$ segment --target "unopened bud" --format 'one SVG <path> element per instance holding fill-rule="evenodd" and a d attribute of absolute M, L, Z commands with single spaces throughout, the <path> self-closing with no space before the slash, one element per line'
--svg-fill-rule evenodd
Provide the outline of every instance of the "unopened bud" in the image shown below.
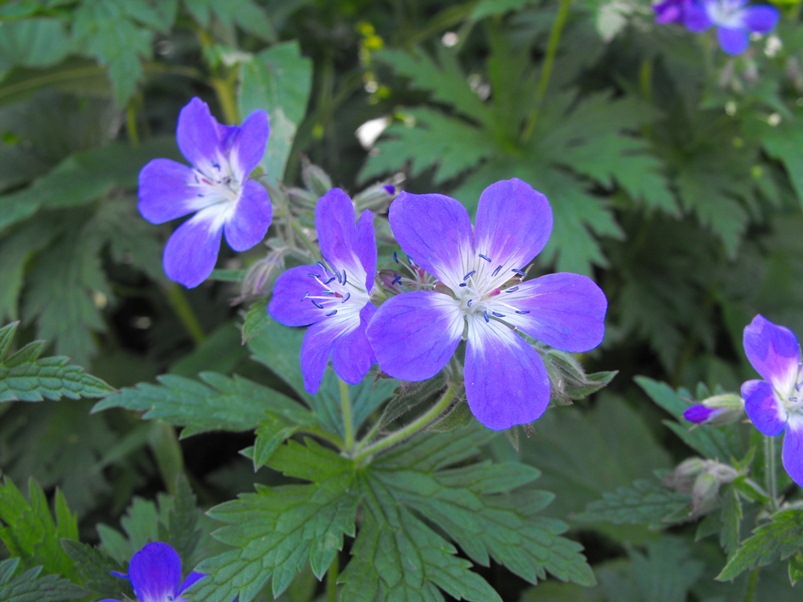
<path fill-rule="evenodd" d="M 273 250 L 266 257 L 249 267 L 243 280 L 241 292 L 243 297 L 250 298 L 263 296 L 268 289 L 272 286 L 284 266 L 285 250 Z"/>
<path fill-rule="evenodd" d="M 695 456 L 684 461 L 671 473 L 664 478 L 664 484 L 669 487 L 681 492 L 691 494 L 691 507 L 690 516 L 695 517 L 703 515 L 716 508 L 719 502 L 719 492 L 721 487 L 737 478 L 740 473 L 732 466 L 712 460 L 704 460 Z"/>
<path fill-rule="evenodd" d="M 354 196 L 353 200 L 359 214 L 366 209 L 374 211 L 384 209 L 395 197 L 399 191 L 393 184 L 376 184 L 368 188 Z"/>
<path fill-rule="evenodd" d="M 302 158 L 302 180 L 309 191 L 314 195 L 316 199 L 324 195 L 333 187 L 331 179 L 323 169 L 311 163 L 308 158 Z"/>
<path fill-rule="evenodd" d="M 683 416 L 687 421 L 697 424 L 720 425 L 740 421 L 744 413 L 744 401 L 741 396 L 734 393 L 727 393 L 710 397 L 703 400 L 699 403 L 691 406 L 684 411 Z"/>

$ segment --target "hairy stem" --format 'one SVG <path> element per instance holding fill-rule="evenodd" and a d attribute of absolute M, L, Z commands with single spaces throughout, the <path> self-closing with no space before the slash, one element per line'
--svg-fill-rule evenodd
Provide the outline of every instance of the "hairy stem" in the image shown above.
<path fill-rule="evenodd" d="M 770 509 L 772 513 L 778 510 L 777 476 L 776 471 L 775 444 L 775 437 L 764 436 L 765 483 L 765 487 L 770 499 Z"/>
<path fill-rule="evenodd" d="M 414 435 L 428 426 L 443 413 L 453 400 L 456 392 L 456 386 L 451 382 L 448 387 L 440 399 L 428 410 L 416 419 L 400 429 L 390 434 L 373 444 L 366 447 L 352 457 L 357 462 L 403 441 Z"/>
<path fill-rule="evenodd" d="M 189 334 L 195 344 L 198 345 L 205 341 L 206 336 L 192 308 L 186 299 L 178 284 L 174 283 L 170 283 L 166 288 L 166 294 L 168 302 Z"/>
<path fill-rule="evenodd" d="M 348 385 L 343 381 L 338 379 L 342 413 L 344 428 L 344 447 L 346 451 L 352 450 L 355 443 L 355 439 L 352 414 L 352 410 Z"/>
<path fill-rule="evenodd" d="M 557 15 L 551 30 L 546 53 L 535 97 L 535 104 L 524 126 L 521 137 L 521 142 L 527 142 L 533 133 L 549 84 L 559 43 L 564 26 L 568 17 L 571 0 L 561 0 Z"/>

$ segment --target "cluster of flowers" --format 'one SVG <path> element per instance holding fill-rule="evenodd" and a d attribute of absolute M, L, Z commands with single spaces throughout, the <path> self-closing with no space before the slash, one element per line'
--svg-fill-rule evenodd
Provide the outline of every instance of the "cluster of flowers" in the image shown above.
<path fill-rule="evenodd" d="M 653 6 L 657 23 L 678 23 L 695 33 L 702 32 L 712 27 L 716 28 L 719 44 L 726 53 L 737 56 L 748 48 L 750 33 L 766 34 L 776 26 L 780 15 L 777 9 L 768 5 L 749 6 L 746 0 L 665 0 Z"/>
<path fill-rule="evenodd" d="M 584 352 L 602 342 L 607 301 L 599 287 L 583 274 L 559 273 L 526 280 L 526 267 L 545 245 L 552 230 L 552 212 L 546 197 L 516 178 L 488 186 L 479 200 L 476 229 L 472 226 L 468 212 L 457 200 L 441 195 L 400 193 L 389 209 L 389 222 L 407 260 L 398 262 L 412 275 L 406 278 L 395 272 L 377 285 L 377 253 L 372 212 L 364 211 L 357 222 L 352 200 L 340 189 L 329 190 L 317 203 L 315 220 L 322 261 L 292 268 L 278 278 L 269 307 L 270 316 L 286 326 L 309 326 L 300 352 L 306 390 L 315 395 L 330 359 L 337 375 L 347 383 L 358 384 L 376 362 L 388 376 L 417 382 L 433 377 L 447 365 L 462 341 L 466 342 L 463 366 L 467 401 L 475 417 L 488 428 L 503 429 L 537 420 L 550 400 L 550 381 L 541 355 L 518 332 L 565 352 Z M 240 127 L 219 125 L 204 102 L 195 98 L 180 112 L 177 136 L 180 149 L 193 168 L 162 158 L 145 165 L 140 176 L 140 213 L 151 222 L 160 223 L 192 213 L 196 214 L 174 232 L 165 248 L 164 263 L 167 276 L 191 288 L 209 277 L 217 260 L 222 231 L 232 249 L 242 251 L 262 241 L 271 221 L 270 201 L 263 187 L 248 177 L 263 155 L 268 137 L 268 116 L 262 111 L 253 112 Z M 379 307 L 374 304 L 391 294 Z"/>

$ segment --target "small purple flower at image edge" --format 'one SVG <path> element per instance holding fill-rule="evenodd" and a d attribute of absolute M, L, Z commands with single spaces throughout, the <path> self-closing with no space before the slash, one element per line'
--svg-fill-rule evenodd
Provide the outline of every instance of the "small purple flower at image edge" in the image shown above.
<path fill-rule="evenodd" d="M 675 22 L 683 24 L 688 30 L 697 33 L 716 27 L 717 37 L 721 48 L 730 55 L 739 55 L 748 49 L 750 33 L 768 34 L 777 24 L 781 14 L 776 8 L 768 5 L 748 5 L 747 0 L 666 0 L 652 6 L 656 14 L 656 22 L 664 24 Z"/>
<path fill-rule="evenodd" d="M 182 581 L 182 573 L 181 560 L 178 553 L 168 544 L 160 542 L 153 542 L 147 544 L 132 556 L 130 563 L 128 575 L 117 573 L 113 573 L 119 577 L 129 579 L 138 602 L 183 602 L 182 593 L 195 583 L 206 576 L 202 573 L 192 572 Z M 98 602 L 123 602 L 116 599 L 105 599 Z"/>
<path fill-rule="evenodd" d="M 798 339 L 792 331 L 785 327 L 775 324 L 758 314 L 745 329 L 743 342 L 746 355 L 750 363 L 764 380 L 749 380 L 742 385 L 741 393 L 745 401 L 745 412 L 758 431 L 772 438 L 785 432 L 782 449 L 782 460 L 784 468 L 797 485 L 803 486 L 803 373 Z"/>
<path fill-rule="evenodd" d="M 215 267 L 223 233 L 231 249 L 240 252 L 252 248 L 264 239 L 272 219 L 272 208 L 267 191 L 263 186 L 247 177 L 263 159 L 269 135 L 268 113 L 261 110 L 253 111 L 240 126 L 222 126 L 212 115 L 207 104 L 198 98 L 193 98 L 180 112 L 177 127 L 177 140 L 179 148 L 192 167 L 167 159 L 155 159 L 146 164 L 139 174 L 139 211 L 146 220 L 157 225 L 191 214 L 195 214 L 174 231 L 166 244 L 163 261 L 166 275 L 172 280 L 190 288 L 196 287 L 207 279 Z"/>
<path fill-rule="evenodd" d="M 316 206 L 315 218 L 319 246 L 324 260 L 316 264 L 293 267 L 282 274 L 277 280 L 268 309 L 270 316 L 278 322 L 291 327 L 309 326 L 302 343 L 300 362 L 306 391 L 313 395 L 318 391 L 331 355 L 333 370 L 346 383 L 357 384 L 364 378 L 376 360 L 366 335 L 366 326 L 376 310 L 370 299 L 376 276 L 377 254 L 372 211 L 364 210 L 357 223 L 353 202 L 341 189 L 333 189 L 320 198 Z"/>
<path fill-rule="evenodd" d="M 576 353 L 594 349 L 603 339 L 607 301 L 601 289 L 587 276 L 562 272 L 524 281 L 524 269 L 544 247 L 552 231 L 552 212 L 546 197 L 521 180 L 514 179 L 491 184 L 480 196 L 474 229 L 467 211 L 458 200 L 439 194 L 412 194 L 404 192 L 390 205 L 389 222 L 399 245 L 412 260 L 439 281 L 434 290 L 411 291 L 392 297 L 380 306 L 366 330 L 381 369 L 393 377 L 414 382 L 431 378 L 447 365 L 462 340 L 466 340 L 464 371 L 467 402 L 474 416 L 484 425 L 496 431 L 535 421 L 545 410 L 552 394 L 549 378 L 542 356 L 517 331 L 557 349 Z"/>

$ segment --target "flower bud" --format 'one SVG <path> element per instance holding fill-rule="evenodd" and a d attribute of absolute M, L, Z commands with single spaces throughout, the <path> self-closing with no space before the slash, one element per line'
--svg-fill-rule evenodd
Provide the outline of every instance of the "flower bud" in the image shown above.
<path fill-rule="evenodd" d="M 358 213 L 368 209 L 374 211 L 384 209 L 395 197 L 399 191 L 397 187 L 391 184 L 384 184 L 380 183 L 371 186 L 355 196 L 353 199 Z"/>
<path fill-rule="evenodd" d="M 705 399 L 699 403 L 691 406 L 684 411 L 683 415 L 684 419 L 695 424 L 700 424 L 719 425 L 731 423 L 741 420 L 744 413 L 744 400 L 738 395 L 734 393 L 727 393 L 713 396 Z"/>
<path fill-rule="evenodd" d="M 305 156 L 302 160 L 302 179 L 307 189 L 314 195 L 316 199 L 326 194 L 333 187 L 331 179 L 325 171 L 319 167 L 311 163 Z"/>

